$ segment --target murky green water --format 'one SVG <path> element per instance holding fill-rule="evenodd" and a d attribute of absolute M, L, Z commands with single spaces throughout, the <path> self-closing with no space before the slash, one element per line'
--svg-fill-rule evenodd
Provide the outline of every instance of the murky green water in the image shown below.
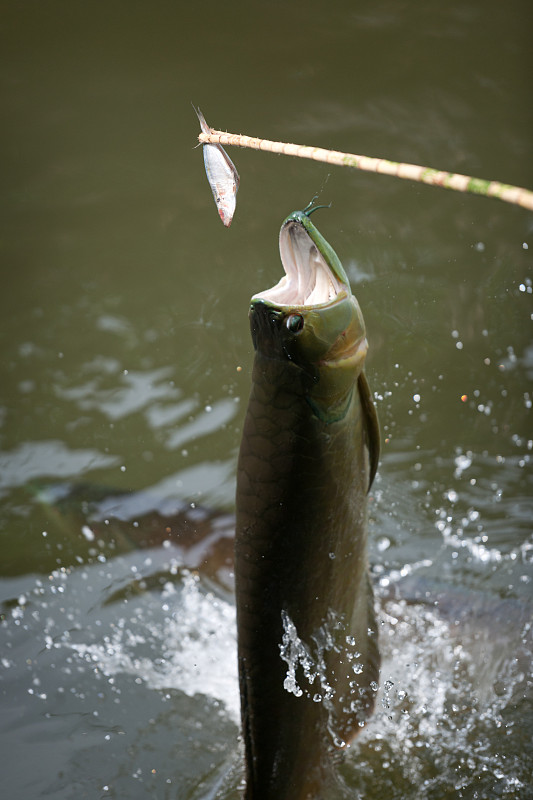
<path fill-rule="evenodd" d="M 234 609 L 220 553 L 209 576 L 186 573 L 198 551 L 158 546 L 137 550 L 144 514 L 174 512 L 181 501 L 232 512 L 236 455 L 253 358 L 247 320 L 248 298 L 281 276 L 276 237 L 283 217 L 316 194 L 334 206 L 316 221 L 346 265 L 367 322 L 371 350 L 368 371 L 383 426 L 383 454 L 372 504 L 372 569 L 380 594 L 383 685 L 376 715 L 349 755 L 342 772 L 354 798 L 531 797 L 531 606 L 533 395 L 532 214 L 502 203 L 268 154 L 231 151 L 242 178 L 234 222 L 229 232 L 220 224 L 205 178 L 192 99 L 214 127 L 429 165 L 533 187 L 530 10 L 526 2 L 453 3 L 268 3 L 263 6 L 116 2 L 100 5 L 65 2 L 3 4 L 0 67 L 2 122 L 0 365 L 1 704 L 2 787 L 6 797 L 234 798 L 243 773 L 238 742 Z M 78 504 L 77 515 L 51 506 L 35 486 L 81 482 L 136 491 L 122 499 L 103 491 L 102 519 L 125 516 L 124 524 L 97 527 L 88 507 Z"/>

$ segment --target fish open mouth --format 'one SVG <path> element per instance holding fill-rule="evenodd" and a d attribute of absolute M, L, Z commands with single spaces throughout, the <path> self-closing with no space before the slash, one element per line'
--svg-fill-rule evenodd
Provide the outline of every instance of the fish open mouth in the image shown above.
<path fill-rule="evenodd" d="M 281 227 L 279 243 L 281 260 L 286 273 L 276 285 L 253 296 L 252 300 L 262 299 L 277 305 L 304 306 L 313 306 L 331 302 L 339 293 L 348 288 L 334 274 L 327 262 L 302 224 L 294 220 L 290 220 Z"/>

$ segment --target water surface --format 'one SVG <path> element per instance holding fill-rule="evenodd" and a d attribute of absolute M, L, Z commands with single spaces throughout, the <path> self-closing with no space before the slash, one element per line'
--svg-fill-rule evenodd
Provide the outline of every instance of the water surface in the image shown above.
<path fill-rule="evenodd" d="M 238 730 L 234 608 L 226 548 L 230 519 L 209 514 L 233 511 L 236 454 L 249 385 L 252 350 L 247 321 L 248 297 L 280 278 L 277 237 L 282 218 L 317 195 L 333 207 L 315 220 L 344 262 L 367 321 L 370 349 L 367 372 L 380 413 L 384 450 L 371 503 L 371 568 L 379 596 L 383 672 L 377 713 L 350 752 L 342 771 L 351 796 L 368 798 L 531 797 L 531 607 L 533 396 L 532 215 L 521 208 L 397 180 L 249 151 L 231 151 L 242 180 L 233 226 L 223 229 L 206 183 L 192 99 L 214 127 L 432 166 L 533 187 L 530 10 L 526 3 L 362 3 L 243 6 L 109 3 L 104 8 L 54 0 L 4 8 L 0 71 L 2 110 L 0 362 L 1 722 L 4 791 L 9 797 L 235 798 L 243 775 Z M 156 532 L 186 506 L 214 536 L 209 570 L 193 569 L 206 554 L 198 541 L 183 549 Z M 52 502 L 78 484 L 89 485 L 68 508 Z M 86 499 L 100 502 L 100 527 Z"/>

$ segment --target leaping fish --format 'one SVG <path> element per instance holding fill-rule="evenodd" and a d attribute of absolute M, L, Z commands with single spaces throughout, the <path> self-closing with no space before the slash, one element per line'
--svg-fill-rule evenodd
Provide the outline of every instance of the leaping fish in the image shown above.
<path fill-rule="evenodd" d="M 339 258 L 308 217 L 313 209 L 293 212 L 280 227 L 280 254 L 285 273 L 277 285 L 252 296 L 249 315 L 255 352 L 251 393 L 243 430 L 237 473 L 235 571 L 241 711 L 247 781 L 244 800 L 335 800 L 348 797 L 335 773 L 338 755 L 362 727 L 372 710 L 379 674 L 379 656 L 372 590 L 367 571 L 367 494 L 376 471 L 379 451 L 379 426 L 372 396 L 363 370 L 367 346 L 364 319 Z"/>
<path fill-rule="evenodd" d="M 204 162 L 207 176 L 221 220 L 226 227 L 230 227 L 236 206 L 236 196 L 240 180 L 238 173 L 232 161 L 221 145 L 217 144 L 203 144 Z M 208 134 L 212 132 L 200 110 L 194 107 L 203 132 Z"/>

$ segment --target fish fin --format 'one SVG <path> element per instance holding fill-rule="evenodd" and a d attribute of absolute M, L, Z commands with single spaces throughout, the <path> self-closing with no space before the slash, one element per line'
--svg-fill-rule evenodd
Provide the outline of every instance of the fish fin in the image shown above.
<path fill-rule="evenodd" d="M 370 471 L 368 490 L 369 491 L 372 485 L 378 466 L 380 447 L 380 435 L 378 418 L 376 409 L 368 383 L 364 372 L 361 372 L 358 379 L 358 387 L 363 413 L 363 423 L 365 431 L 366 441 L 369 453 Z"/>
<path fill-rule="evenodd" d="M 250 710 L 248 700 L 248 678 L 245 661 L 244 659 L 239 659 L 239 682 L 241 705 L 241 727 L 245 752 L 245 764 L 247 791 L 245 796 L 245 800 L 249 797 L 250 787 L 256 786 L 256 779 L 254 767 L 256 762 L 254 751 L 254 744 L 250 722 Z"/>
<path fill-rule="evenodd" d="M 200 109 L 194 106 L 191 100 L 191 104 L 197 115 L 203 133 L 209 134 L 211 133 L 211 129 L 208 125 Z"/>
<path fill-rule="evenodd" d="M 368 635 L 367 640 L 367 673 L 370 679 L 371 684 L 375 685 L 379 683 L 381 660 L 378 639 L 378 624 L 376 616 L 374 593 L 372 584 L 369 572 L 367 571 L 366 579 L 367 583 L 367 623 L 368 627 L 367 631 Z M 376 691 L 370 684 L 370 693 L 367 692 L 368 705 L 367 710 L 368 718 L 373 713 Z"/>
<path fill-rule="evenodd" d="M 380 677 L 380 668 L 381 662 L 378 638 L 378 623 L 376 617 L 373 587 L 368 569 L 361 577 L 359 588 L 360 596 L 356 605 L 356 614 L 352 620 L 353 629 L 347 631 L 356 638 L 361 670 L 354 682 L 352 677 L 353 688 L 352 701 L 348 708 L 343 708 L 335 728 L 336 735 L 347 743 L 352 743 L 373 714 Z M 364 618 L 365 624 L 361 631 L 361 622 Z"/>
<path fill-rule="evenodd" d="M 381 660 L 378 639 L 378 625 L 376 617 L 374 595 L 369 573 L 367 572 L 366 578 L 367 588 L 367 617 L 368 633 L 365 645 L 364 678 L 364 685 L 359 686 L 359 699 L 361 708 L 357 716 L 357 725 L 353 730 L 352 735 L 346 737 L 346 741 L 353 741 L 362 728 L 368 721 L 374 710 L 377 688 L 379 684 Z"/>

